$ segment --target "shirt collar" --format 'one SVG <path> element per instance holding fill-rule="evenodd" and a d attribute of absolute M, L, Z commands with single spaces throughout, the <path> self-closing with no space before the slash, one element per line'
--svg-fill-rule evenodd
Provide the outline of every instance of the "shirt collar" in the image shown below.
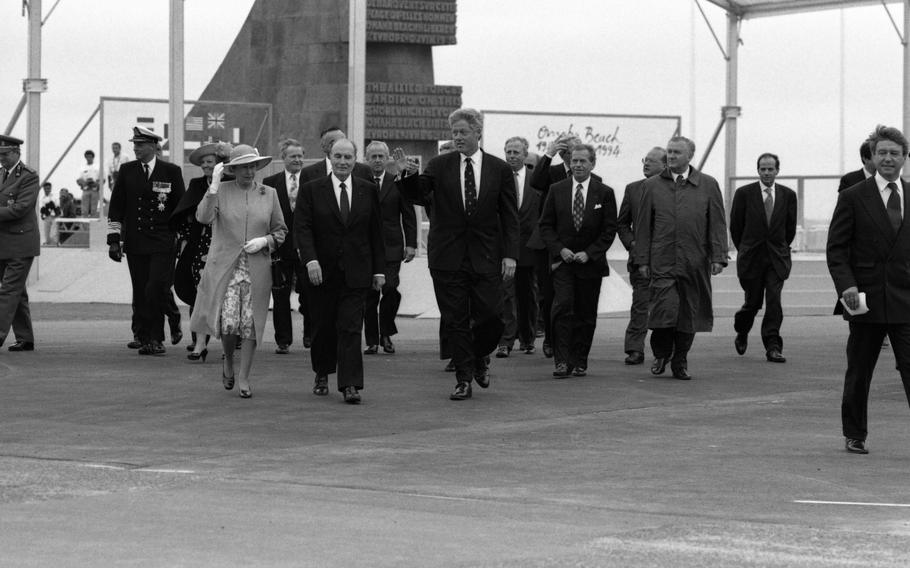
<path fill-rule="evenodd" d="M 772 190 L 772 195 L 773 195 L 775 187 L 774 183 L 773 183 L 769 186 L 765 186 L 760 180 L 760 185 L 763 192 L 769 189 Z"/>
<path fill-rule="evenodd" d="M 150 173 L 154 171 L 157 161 L 157 157 L 155 156 L 148 162 L 147 162 L 149 169 Z"/>
<path fill-rule="evenodd" d="M 333 171 L 330 175 L 334 188 L 336 192 L 340 191 L 340 184 L 345 182 L 345 186 L 349 191 L 352 187 L 352 175 L 350 175 L 343 181 L 336 177 Z"/>
<path fill-rule="evenodd" d="M 0 169 L 3 169 L 8 172 L 12 172 L 22 163 L 20 158 L 11 168 L 7 169 L 0 167 Z"/>
<path fill-rule="evenodd" d="M 668 172 L 670 173 L 672 179 L 675 181 L 678 176 L 682 175 L 684 180 L 688 180 L 690 176 L 692 170 L 691 166 L 687 166 L 686 171 L 680 174 L 674 172 L 668 168 Z"/>
<path fill-rule="evenodd" d="M 579 184 L 579 182 L 582 186 L 582 191 L 585 195 L 587 192 L 591 178 L 589 174 L 588 178 L 581 182 L 576 181 L 573 176 L 571 179 L 572 181 L 572 188 L 574 192 Z"/>
<path fill-rule="evenodd" d="M 481 161 L 482 157 L 482 152 L 479 147 L 475 153 L 469 156 L 465 156 L 464 154 L 460 154 L 460 160 L 463 165 L 467 157 L 471 158 L 474 165 L 479 165 Z"/>
<path fill-rule="evenodd" d="M 330 160 L 329 157 L 326 157 L 325 160 L 326 171 L 330 173 L 331 175 L 332 169 L 332 165 Z"/>
<path fill-rule="evenodd" d="M 902 185 L 899 178 L 893 182 L 890 182 L 884 178 L 877 172 L 874 177 L 879 191 L 884 192 L 886 188 L 888 183 L 895 183 L 897 187 L 899 196 L 902 188 Z"/>

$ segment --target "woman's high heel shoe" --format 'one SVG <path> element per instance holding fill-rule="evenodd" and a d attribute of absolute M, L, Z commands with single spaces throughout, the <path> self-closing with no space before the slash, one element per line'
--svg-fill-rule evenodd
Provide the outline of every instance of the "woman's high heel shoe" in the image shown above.
<path fill-rule="evenodd" d="M 194 361 L 200 360 L 204 363 L 206 359 L 208 352 L 207 348 L 205 348 L 198 354 L 194 352 L 187 355 L 187 358 Z"/>
<path fill-rule="evenodd" d="M 229 377 L 226 375 L 223 368 L 222 376 L 223 380 L 223 385 L 226 390 L 232 390 L 234 386 L 235 382 L 235 378 L 233 375 Z"/>

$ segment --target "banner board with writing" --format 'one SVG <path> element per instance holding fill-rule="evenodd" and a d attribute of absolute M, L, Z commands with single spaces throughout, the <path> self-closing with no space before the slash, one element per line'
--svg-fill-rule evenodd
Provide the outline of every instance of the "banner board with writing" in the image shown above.
<path fill-rule="evenodd" d="M 680 130 L 680 116 L 611 115 L 553 113 L 533 113 L 484 110 L 483 150 L 499 157 L 504 157 L 504 142 L 513 136 L 521 136 L 529 141 L 530 151 L 543 155 L 548 143 L 560 135 L 569 132 L 576 134 L 583 142 L 594 146 L 597 156 L 594 171 L 616 192 L 617 208 L 621 202 L 624 186 L 643 177 L 641 160 L 653 146 L 665 147 L 668 140 Z M 552 164 L 562 163 L 557 154 Z"/>

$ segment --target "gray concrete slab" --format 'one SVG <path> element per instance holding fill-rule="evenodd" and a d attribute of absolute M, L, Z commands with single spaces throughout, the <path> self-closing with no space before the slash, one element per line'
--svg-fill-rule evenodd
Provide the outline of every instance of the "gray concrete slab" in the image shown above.
<path fill-rule="evenodd" d="M 346 406 L 336 391 L 326 398 L 312 396 L 308 354 L 296 344 L 288 356 L 273 355 L 274 343 L 267 339 L 256 357 L 251 401 L 222 389 L 217 348 L 205 364 L 188 362 L 181 345 L 154 359 L 126 350 L 129 311 L 125 305 L 39 304 L 33 306 L 38 347 L 34 353 L 0 353 L 0 566 L 629 566 L 905 566 L 910 564 L 910 428 L 910 412 L 889 352 L 884 352 L 871 390 L 869 456 L 844 453 L 838 415 L 847 325 L 822 310 L 785 319 L 786 365 L 765 363 L 757 336 L 745 357 L 734 354 L 731 316 L 719 315 L 713 333 L 699 334 L 690 358 L 691 383 L 650 375 L 646 367 L 622 364 L 623 316 L 600 318 L 589 377 L 557 381 L 550 377 L 552 363 L 538 354 L 493 361 L 493 387 L 460 404 L 446 399 L 454 381 L 436 357 L 436 320 L 399 319 L 398 354 L 366 357 L 367 385 L 361 407 Z"/>

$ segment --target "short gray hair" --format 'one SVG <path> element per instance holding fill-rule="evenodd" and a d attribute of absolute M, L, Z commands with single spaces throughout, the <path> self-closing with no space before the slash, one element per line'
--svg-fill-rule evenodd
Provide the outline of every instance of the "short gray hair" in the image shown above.
<path fill-rule="evenodd" d="M 519 143 L 523 148 L 523 152 L 527 153 L 529 149 L 529 141 L 523 137 L 517 136 L 513 136 L 506 140 L 504 146 L 507 146 L 511 143 Z"/>
<path fill-rule="evenodd" d="M 483 128 L 483 117 L 481 113 L 475 109 L 471 108 L 462 108 L 454 111 L 448 117 L 449 126 L 452 127 L 456 121 L 465 120 L 473 131 L 477 132 L 482 132 Z"/>
<path fill-rule="evenodd" d="M 366 146 L 365 151 L 365 155 L 369 155 L 371 151 L 371 148 L 377 147 L 383 150 L 387 154 L 391 153 L 388 146 L 384 141 L 373 140 Z"/>
<path fill-rule="evenodd" d="M 291 138 L 283 139 L 279 144 L 280 154 L 283 160 L 286 156 L 287 152 L 290 147 L 300 147 L 303 151 L 303 147 L 302 143 L 295 139 Z"/>
<path fill-rule="evenodd" d="M 685 144 L 689 150 L 690 158 L 694 156 L 696 148 L 694 143 L 691 139 L 681 136 L 673 136 L 668 142 L 668 147 L 670 143 L 681 142 Z"/>

